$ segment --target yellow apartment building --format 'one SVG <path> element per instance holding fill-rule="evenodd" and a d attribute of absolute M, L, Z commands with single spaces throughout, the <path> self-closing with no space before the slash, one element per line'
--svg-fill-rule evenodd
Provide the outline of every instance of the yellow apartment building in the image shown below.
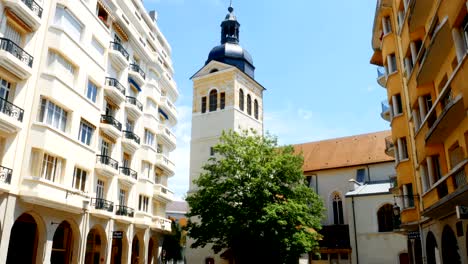
<path fill-rule="evenodd" d="M 466 109 L 468 105 L 467 55 L 468 43 L 468 19 L 467 2 L 463 0 L 378 0 L 376 10 L 372 38 L 373 53 L 371 63 L 378 66 L 378 83 L 387 90 L 388 101 L 383 103 L 382 117 L 390 122 L 392 135 L 387 141 L 387 153 L 395 157 L 396 178 L 397 186 L 394 196 L 399 199 L 401 224 L 397 230 L 407 234 L 411 263 L 467 263 L 468 224 L 463 213 L 464 206 L 468 205 L 468 187 L 466 178 L 468 131 L 468 121 L 466 117 Z"/>

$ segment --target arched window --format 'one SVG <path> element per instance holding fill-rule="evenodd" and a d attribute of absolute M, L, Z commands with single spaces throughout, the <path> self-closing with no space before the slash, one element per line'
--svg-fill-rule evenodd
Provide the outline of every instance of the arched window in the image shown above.
<path fill-rule="evenodd" d="M 216 111 L 217 107 L 217 92 L 216 90 L 212 90 L 209 95 L 209 112 Z"/>
<path fill-rule="evenodd" d="M 242 111 L 244 111 L 244 93 L 242 89 L 240 89 L 239 94 L 239 109 Z"/>
<path fill-rule="evenodd" d="M 381 232 L 389 232 L 393 231 L 393 206 L 390 204 L 386 204 L 379 208 L 379 209 L 377 213 L 378 219 L 378 231 Z"/>
<path fill-rule="evenodd" d="M 254 115 L 255 119 L 258 119 L 258 112 L 259 114 L 258 109 L 259 111 L 258 106 L 258 102 L 255 98 L 254 103 Z"/>
<path fill-rule="evenodd" d="M 252 109 L 251 100 L 251 96 L 249 95 L 247 95 L 247 114 L 250 115 L 252 114 Z"/>
<path fill-rule="evenodd" d="M 343 206 L 341 197 L 339 193 L 334 193 L 332 199 L 333 206 L 333 210 L 334 224 L 336 225 L 340 225 L 344 224 L 343 211 Z"/>

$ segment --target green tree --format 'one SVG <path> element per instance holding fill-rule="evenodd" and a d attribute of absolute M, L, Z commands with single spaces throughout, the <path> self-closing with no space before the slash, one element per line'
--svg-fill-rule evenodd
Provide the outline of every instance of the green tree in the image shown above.
<path fill-rule="evenodd" d="M 292 146 L 279 147 L 275 137 L 268 135 L 264 137 L 245 131 L 238 133 L 230 131 L 222 134 L 220 143 L 214 147 L 215 154 L 203 167 L 204 171 L 194 183 L 198 186 L 197 191 L 186 198 L 190 208 L 188 215 L 191 220 L 188 224 L 188 235 L 194 239 L 193 248 L 210 245 L 216 254 L 224 250 L 224 255 L 229 255 L 237 264 L 258 263 L 297 263 L 299 256 L 304 253 L 318 250 L 318 240 L 322 237 L 317 232 L 321 227 L 320 223 L 324 210 L 322 201 L 317 194 L 306 186 L 302 170 L 303 156 L 295 154 Z"/>
<path fill-rule="evenodd" d="M 185 236 L 184 232 L 179 224 L 175 219 L 171 219 L 172 222 L 171 227 L 171 234 L 165 235 L 162 250 L 164 252 L 164 256 L 162 260 L 163 263 L 175 263 L 184 260 L 184 253 L 183 251 L 185 243 Z"/>

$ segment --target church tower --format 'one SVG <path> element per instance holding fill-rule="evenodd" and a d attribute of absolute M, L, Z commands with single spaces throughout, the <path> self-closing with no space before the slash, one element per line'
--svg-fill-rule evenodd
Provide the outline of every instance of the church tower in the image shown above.
<path fill-rule="evenodd" d="M 212 147 L 217 144 L 222 132 L 231 130 L 237 131 L 254 129 L 259 134 L 263 134 L 263 95 L 264 87 L 253 78 L 255 69 L 251 55 L 239 43 L 240 25 L 234 13 L 234 9 L 230 5 L 229 11 L 221 25 L 221 44 L 213 48 L 210 52 L 204 66 L 191 78 L 193 82 L 193 99 L 190 162 L 190 185 L 189 194 L 197 190 L 193 182 L 202 172 L 202 167 L 213 154 Z M 217 263 L 222 263 L 219 258 L 210 249 L 195 250 L 188 247 L 187 252 L 188 263 L 210 263 L 211 259 Z"/>

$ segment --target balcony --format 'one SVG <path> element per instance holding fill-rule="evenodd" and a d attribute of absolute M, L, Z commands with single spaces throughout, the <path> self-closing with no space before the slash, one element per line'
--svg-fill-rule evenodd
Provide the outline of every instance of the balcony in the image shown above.
<path fill-rule="evenodd" d="M 385 68 L 383 67 L 377 67 L 377 81 L 380 86 L 384 88 L 386 88 L 387 77 Z"/>
<path fill-rule="evenodd" d="M 162 124 L 160 124 L 159 127 L 157 135 L 159 141 L 160 139 L 169 149 L 169 151 L 173 151 L 175 149 L 176 145 L 176 137 L 166 125 Z"/>
<path fill-rule="evenodd" d="M 391 157 L 395 157 L 395 147 L 391 136 L 389 136 L 385 138 L 385 142 L 386 146 L 385 151 L 386 155 L 390 156 Z"/>
<path fill-rule="evenodd" d="M 125 88 L 118 80 L 114 78 L 106 77 L 105 81 L 104 90 L 107 96 L 109 96 L 115 103 L 119 104 L 125 100 Z"/>
<path fill-rule="evenodd" d="M 381 105 L 382 109 L 381 116 L 383 119 L 389 122 L 391 121 L 391 115 L 390 108 L 389 104 L 387 100 L 383 101 L 382 100 Z"/>
<path fill-rule="evenodd" d="M 160 108 L 168 115 L 168 119 L 171 124 L 174 125 L 178 122 L 177 121 L 178 116 L 177 111 L 174 105 L 172 104 L 167 96 L 161 96 L 160 103 Z"/>
<path fill-rule="evenodd" d="M 417 76 L 418 85 L 423 85 L 432 82 L 434 78 L 439 72 L 442 65 L 448 56 L 453 44 L 449 22 L 447 16 L 436 28 L 428 48 L 422 58 Z M 422 2 L 420 0 L 416 2 Z"/>
<path fill-rule="evenodd" d="M 138 173 L 130 168 L 124 167 L 120 167 L 120 169 L 119 180 L 123 182 L 124 184 L 131 185 L 135 184 L 137 182 L 138 174 Z"/>
<path fill-rule="evenodd" d="M 122 124 L 118 121 L 112 116 L 108 115 L 101 115 L 101 127 L 102 131 L 114 139 L 116 139 L 121 136 Z"/>
<path fill-rule="evenodd" d="M 43 9 L 40 5 L 33 0 L 4 0 L 5 6 L 12 10 L 18 17 L 30 27 L 33 31 L 37 30 L 40 26 Z"/>
<path fill-rule="evenodd" d="M 2 98 L 0 98 L 0 112 L 4 114 L 0 114 L 0 130 L 7 134 L 14 133 L 20 130 L 22 126 L 23 114 L 24 116 L 24 110 Z"/>
<path fill-rule="evenodd" d="M 160 231 L 171 232 L 172 228 L 172 224 L 171 220 L 168 219 L 163 217 L 158 216 L 154 216 L 153 219 L 153 229 L 156 229 L 156 231 Z"/>
<path fill-rule="evenodd" d="M 129 54 L 121 44 L 117 42 L 110 42 L 109 56 L 112 62 L 117 68 L 120 71 L 126 68 L 129 64 L 128 60 L 129 58 Z"/>
<path fill-rule="evenodd" d="M 125 106 L 127 110 L 128 115 L 136 119 L 140 117 L 142 114 L 143 109 L 143 105 L 134 97 L 127 96 L 126 98 L 126 102 Z"/>
<path fill-rule="evenodd" d="M 319 242 L 320 248 L 333 249 L 351 249 L 350 243 L 349 230 L 349 225 L 329 225 L 327 226 L 323 226 L 319 233 L 323 235 L 323 239 Z"/>
<path fill-rule="evenodd" d="M 12 175 L 12 169 L 2 166 L 0 166 L 0 193 L 4 192 L 8 192 L 10 187 Z"/>
<path fill-rule="evenodd" d="M 423 211 L 424 216 L 436 219 L 440 219 L 455 212 L 455 205 L 468 206 L 468 186 L 466 177 L 467 173 L 466 174 L 467 169 L 468 159 L 466 159 L 457 165 L 443 177 L 438 181 L 423 195 L 423 199 L 425 207 Z"/>
<path fill-rule="evenodd" d="M 174 163 L 167 158 L 164 154 L 160 153 L 156 155 L 156 165 L 163 169 L 169 176 L 173 176 L 175 171 L 175 167 Z"/>
<path fill-rule="evenodd" d="M 169 203 L 173 201 L 174 199 L 174 193 L 166 187 L 160 184 L 155 184 L 154 187 L 154 193 L 153 198 L 161 202 L 165 203 Z"/>
<path fill-rule="evenodd" d="M 126 206 L 118 205 L 117 204 L 115 214 L 118 216 L 128 217 L 133 218 L 135 213 L 134 209 Z"/>
<path fill-rule="evenodd" d="M 126 149 L 131 153 L 133 153 L 139 148 L 140 144 L 140 139 L 134 132 L 130 131 L 123 131 L 122 146 Z"/>
<path fill-rule="evenodd" d="M 434 0 L 412 0 L 409 4 L 409 12 L 410 12 L 408 20 L 409 28 L 409 32 L 413 32 L 417 30 L 418 27 L 423 26 L 424 26 L 427 20 L 430 13 L 431 8 L 434 2 Z"/>
<path fill-rule="evenodd" d="M 129 73 L 128 71 L 129 77 L 130 77 L 136 81 L 138 85 L 143 86 L 145 82 L 146 76 L 145 72 L 142 70 L 138 64 L 132 63 L 129 67 Z"/>
<path fill-rule="evenodd" d="M 118 170 L 119 166 L 118 165 L 118 161 L 115 160 L 108 156 L 102 155 L 96 155 L 96 165 L 95 169 L 101 174 L 108 177 L 113 177 L 113 176 L 118 174 Z"/>
<path fill-rule="evenodd" d="M 111 218 L 113 216 L 114 204 L 112 201 L 109 201 L 102 198 L 92 198 L 91 201 L 91 213 L 99 217 L 107 219 Z"/>
<path fill-rule="evenodd" d="M 466 115 L 464 108 L 462 95 L 457 96 L 455 100 L 449 90 L 442 101 L 443 105 L 445 105 L 440 115 L 435 119 L 436 115 L 435 111 L 432 112 L 428 118 L 428 124 L 430 128 L 425 137 L 425 141 L 429 144 L 438 143 L 443 143 L 454 130 L 454 129 L 458 127 L 465 117 Z M 435 120 L 434 122 L 430 121 Z"/>
<path fill-rule="evenodd" d="M 33 57 L 12 41 L 8 39 L 4 38 L 0 38 L 0 67 L 2 67 L 9 71 L 19 78 L 19 79 L 24 80 L 30 77 L 32 73 Z"/>

